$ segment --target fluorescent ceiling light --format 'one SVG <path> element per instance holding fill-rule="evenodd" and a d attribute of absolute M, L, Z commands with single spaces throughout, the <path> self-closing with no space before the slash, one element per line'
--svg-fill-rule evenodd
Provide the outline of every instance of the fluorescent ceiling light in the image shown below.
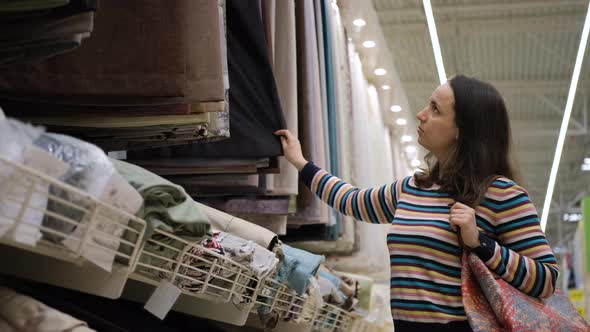
<path fill-rule="evenodd" d="M 584 55 L 587 43 L 590 26 L 590 6 L 588 7 L 579 47 L 574 68 L 571 82 L 567 100 L 559 134 L 553 162 L 550 174 L 548 186 L 543 208 L 541 222 L 541 227 L 544 231 L 547 223 L 559 165 L 570 118 L 573 106 Z"/>
<path fill-rule="evenodd" d="M 364 41 L 362 45 L 364 46 L 362 47 L 368 48 L 372 48 L 376 46 L 376 43 L 375 42 L 371 40 L 366 40 L 368 41 Z"/>
<path fill-rule="evenodd" d="M 409 135 L 404 135 L 401 137 L 401 141 L 404 143 L 411 142 L 413 139 L 413 137 Z"/>
<path fill-rule="evenodd" d="M 399 126 L 403 126 L 407 124 L 407 120 L 402 118 L 400 118 L 396 120 L 396 124 L 401 125 Z"/>
<path fill-rule="evenodd" d="M 389 90 L 392 88 L 388 85 L 382 85 L 382 90 Z"/>
<path fill-rule="evenodd" d="M 439 42 L 434 18 L 431 5 L 430 0 L 423 0 L 423 3 L 427 20 L 428 27 L 430 35 L 435 58 L 440 84 L 443 84 L 447 81 Z"/>
<path fill-rule="evenodd" d="M 421 161 L 417 159 L 413 159 L 411 162 L 411 166 L 413 167 L 417 167 L 420 166 L 421 162 Z"/>
<path fill-rule="evenodd" d="M 365 20 L 361 18 L 358 18 L 353 21 L 353 24 L 358 27 L 362 27 L 366 25 L 366 21 Z"/>
<path fill-rule="evenodd" d="M 390 111 L 396 113 L 401 112 L 402 109 L 401 106 L 397 105 L 393 105 L 392 107 L 391 105 Z"/>
<path fill-rule="evenodd" d="M 379 76 L 383 76 L 386 75 L 387 71 L 383 68 L 378 68 L 374 70 L 375 75 Z"/>
<path fill-rule="evenodd" d="M 417 149 L 414 145 L 410 145 L 406 147 L 405 150 L 408 153 L 414 153 L 418 150 Z"/>

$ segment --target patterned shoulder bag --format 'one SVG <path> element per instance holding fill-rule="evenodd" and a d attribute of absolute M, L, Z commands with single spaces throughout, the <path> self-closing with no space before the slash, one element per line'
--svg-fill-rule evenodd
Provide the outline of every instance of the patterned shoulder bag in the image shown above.
<path fill-rule="evenodd" d="M 464 307 L 470 324 L 474 332 L 502 332 L 506 331 L 521 332 L 552 332 L 557 331 L 564 332 L 569 331 L 573 332 L 590 331 L 590 327 L 576 310 L 562 291 L 557 289 L 553 295 L 545 300 L 529 296 L 514 287 L 489 270 L 482 260 L 475 253 L 469 252 L 465 247 L 463 251 L 462 264 L 462 295 Z"/>

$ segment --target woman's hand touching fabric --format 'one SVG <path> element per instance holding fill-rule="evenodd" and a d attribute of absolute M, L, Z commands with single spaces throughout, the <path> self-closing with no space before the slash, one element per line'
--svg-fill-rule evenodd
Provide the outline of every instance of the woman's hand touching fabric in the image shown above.
<path fill-rule="evenodd" d="M 282 129 L 284 130 L 279 130 L 274 133 L 275 135 L 280 136 L 281 141 L 284 154 L 287 160 L 292 164 L 300 171 L 304 168 L 308 161 L 303 157 L 301 146 L 299 140 L 288 130 Z"/>
<path fill-rule="evenodd" d="M 452 206 L 450 213 L 450 224 L 454 231 L 460 230 L 460 235 L 464 245 L 470 248 L 475 248 L 480 246 L 481 244 L 479 240 L 479 231 L 477 227 L 475 210 L 464 204 L 457 202 Z"/>

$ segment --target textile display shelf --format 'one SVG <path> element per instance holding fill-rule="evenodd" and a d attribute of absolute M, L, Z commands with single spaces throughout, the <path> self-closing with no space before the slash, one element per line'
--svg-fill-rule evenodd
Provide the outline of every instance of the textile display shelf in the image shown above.
<path fill-rule="evenodd" d="M 314 326 L 313 331 L 322 332 L 345 331 L 350 331 L 351 325 L 353 319 L 350 313 L 342 309 L 330 304 L 325 304 L 318 312 L 315 317 L 314 322 Z"/>
<path fill-rule="evenodd" d="M 133 263 L 137 258 L 146 227 L 145 221 L 108 204 L 76 188 L 24 165 L 13 162 L 0 155 L 0 259 L 12 263 L 0 265 L 0 272 L 11 275 L 111 298 L 119 298 Z"/>
<path fill-rule="evenodd" d="M 168 280 L 182 291 L 181 295 L 171 310 L 179 311 L 192 315 L 236 325 L 244 325 L 254 305 L 262 281 L 258 279 L 252 269 L 195 242 L 191 242 L 159 229 L 155 229 L 152 237 L 145 241 L 135 264 L 123 297 L 134 301 L 145 302 L 154 289 L 164 280 Z"/>

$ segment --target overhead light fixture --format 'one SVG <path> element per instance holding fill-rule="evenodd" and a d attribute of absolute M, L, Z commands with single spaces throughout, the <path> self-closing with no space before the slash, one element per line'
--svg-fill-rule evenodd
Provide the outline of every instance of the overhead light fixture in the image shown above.
<path fill-rule="evenodd" d="M 412 142 L 413 138 L 412 136 L 408 135 L 403 135 L 401 138 L 401 142 L 404 143 Z"/>
<path fill-rule="evenodd" d="M 362 45 L 364 46 L 362 47 L 369 48 L 373 48 L 377 45 L 376 44 L 375 42 L 371 40 L 366 40 L 368 41 L 364 41 Z"/>
<path fill-rule="evenodd" d="M 383 76 L 387 74 L 387 71 L 383 68 L 378 68 L 374 70 L 375 75 L 379 76 Z"/>
<path fill-rule="evenodd" d="M 411 162 L 411 166 L 414 167 L 419 167 L 421 165 L 421 161 L 417 159 L 413 159 Z"/>
<path fill-rule="evenodd" d="M 590 6 L 588 7 L 579 47 L 574 68 L 564 113 L 556 147 L 555 154 L 550 174 L 548 186 L 543 208 L 541 222 L 541 227 L 543 231 L 545 230 L 549 215 L 550 208 L 560 161 L 562 155 L 564 143 L 574 102 L 578 82 L 589 34 L 590 26 Z"/>
<path fill-rule="evenodd" d="M 402 110 L 401 106 L 397 105 L 393 105 L 392 107 L 391 105 L 390 111 L 396 113 L 402 112 L 400 111 Z"/>
<path fill-rule="evenodd" d="M 414 145 L 410 145 L 406 147 L 405 150 L 408 153 L 414 153 L 418 150 L 417 149 Z"/>
<path fill-rule="evenodd" d="M 382 90 L 389 90 L 392 88 L 388 85 L 382 85 Z"/>
<path fill-rule="evenodd" d="M 402 126 L 406 125 L 407 124 L 407 120 L 402 118 L 400 118 L 396 120 L 396 124 Z"/>
<path fill-rule="evenodd" d="M 353 21 L 353 25 L 354 25 L 358 27 L 362 27 L 366 25 L 366 21 L 365 20 L 361 18 L 358 18 Z"/>
<path fill-rule="evenodd" d="M 427 20 L 427 23 L 430 35 L 435 58 L 439 79 L 441 85 L 447 81 L 440 46 L 437 33 L 436 27 L 431 5 L 430 0 L 423 0 L 423 3 Z"/>

